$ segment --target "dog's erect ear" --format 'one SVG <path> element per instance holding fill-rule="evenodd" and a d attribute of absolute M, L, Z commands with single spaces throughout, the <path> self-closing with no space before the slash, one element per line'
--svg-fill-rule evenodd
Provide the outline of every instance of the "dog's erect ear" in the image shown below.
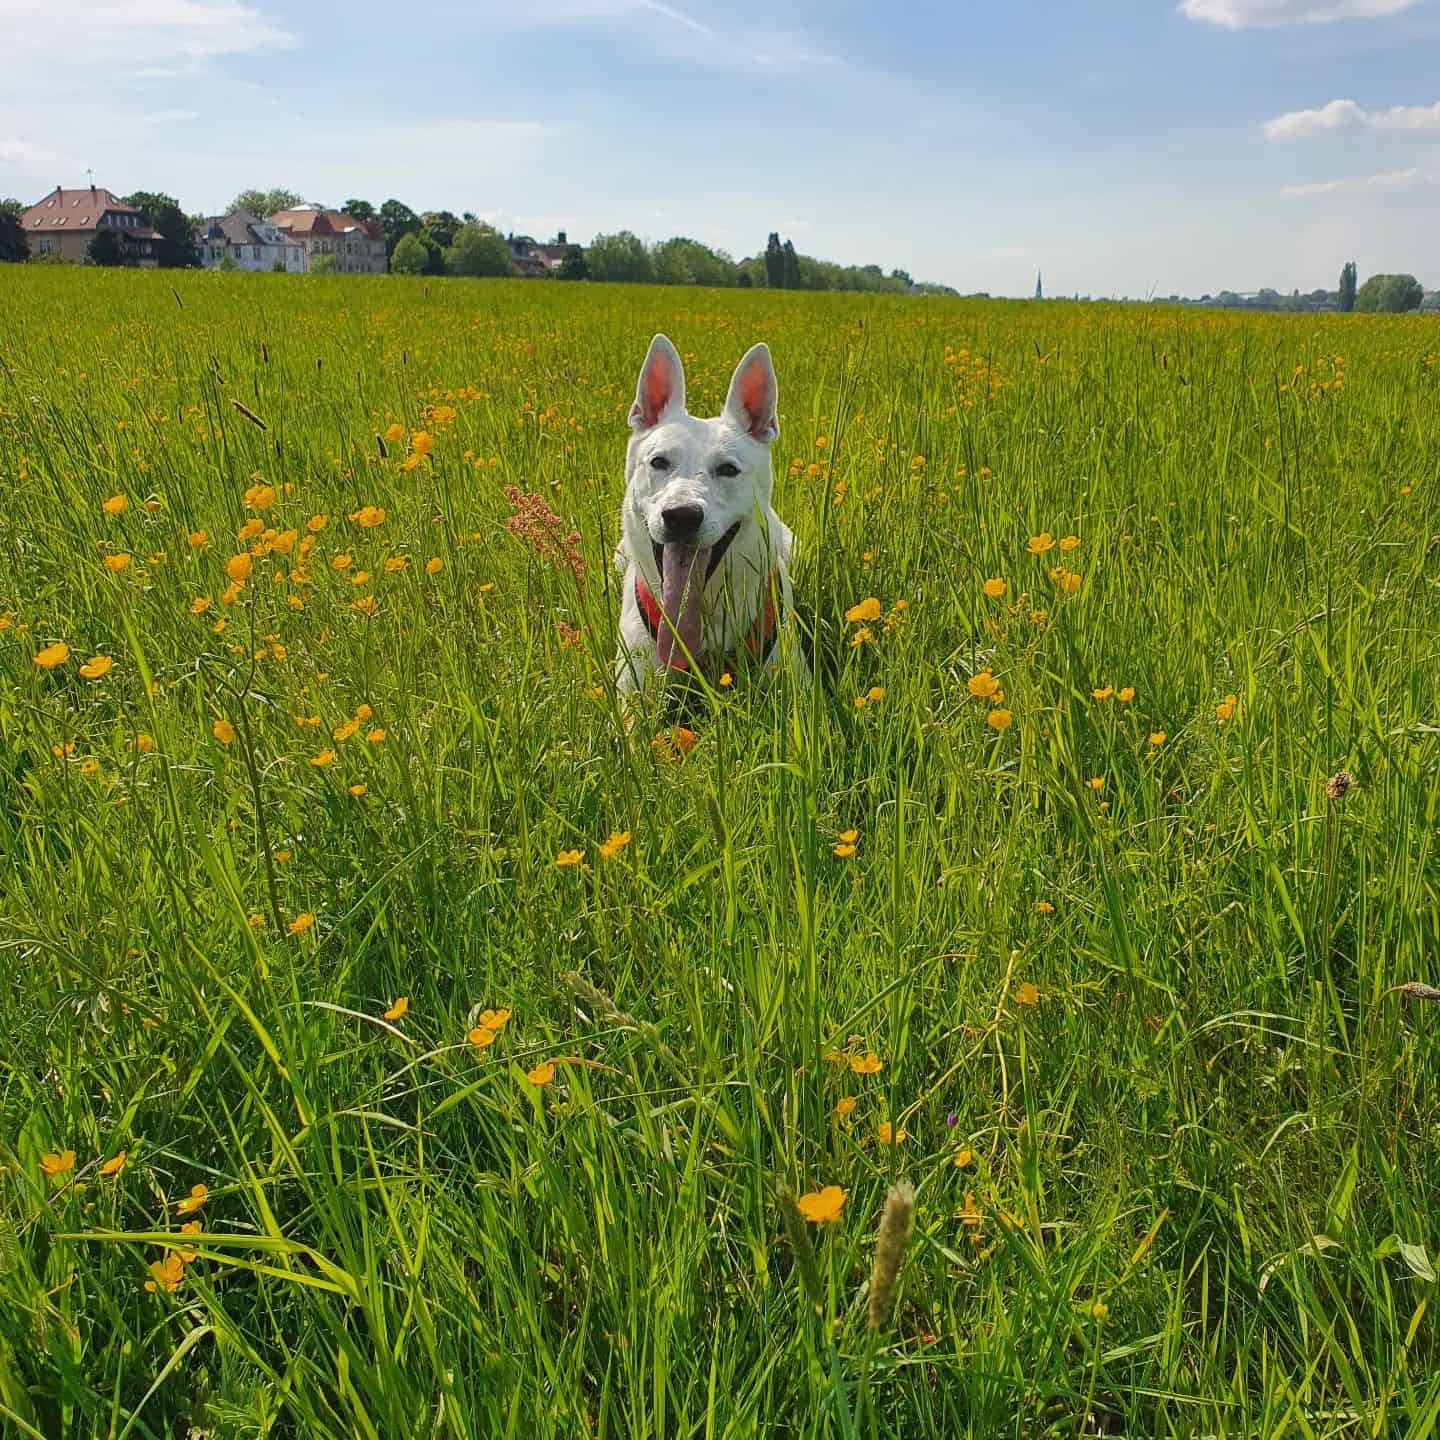
<path fill-rule="evenodd" d="M 671 341 L 664 334 L 657 334 L 652 340 L 639 376 L 634 404 L 630 413 L 630 426 L 638 432 L 652 428 L 673 413 L 683 412 L 685 403 L 685 380 L 681 358 Z"/>
<path fill-rule="evenodd" d="M 766 443 L 774 442 L 779 432 L 777 413 L 778 388 L 770 353 L 767 345 L 762 342 L 752 347 L 741 360 L 733 375 L 724 412 L 756 440 Z"/>

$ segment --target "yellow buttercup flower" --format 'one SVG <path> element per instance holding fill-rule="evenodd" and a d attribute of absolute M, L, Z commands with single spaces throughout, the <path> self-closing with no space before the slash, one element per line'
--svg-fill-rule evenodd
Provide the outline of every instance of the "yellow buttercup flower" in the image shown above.
<path fill-rule="evenodd" d="M 544 1061 L 533 1067 L 527 1074 L 527 1079 L 532 1085 L 543 1086 L 553 1080 L 555 1073 L 555 1064 L 551 1061 Z"/>
<path fill-rule="evenodd" d="M 114 573 L 120 573 L 124 571 L 130 566 L 132 558 L 129 554 L 124 552 L 105 555 L 104 564 L 107 569 Z"/>
<path fill-rule="evenodd" d="M 1054 537 L 1048 532 L 1043 532 L 1030 538 L 1027 543 L 1027 547 L 1030 554 L 1035 555 L 1045 554 L 1054 547 L 1055 543 Z"/>
<path fill-rule="evenodd" d="M 221 719 L 216 721 L 212 727 L 212 733 L 215 739 L 223 745 L 230 745 L 235 738 L 236 733 L 233 725 L 227 720 Z"/>
<path fill-rule="evenodd" d="M 100 679 L 105 677 L 113 667 L 113 658 L 103 655 L 95 655 L 78 667 L 78 674 L 87 679 Z"/>
<path fill-rule="evenodd" d="M 184 1216 L 192 1214 L 204 1205 L 208 1197 L 208 1189 L 204 1183 L 197 1183 L 191 1187 L 189 1195 L 176 1203 L 175 1208 L 177 1215 Z"/>
<path fill-rule="evenodd" d="M 847 623 L 870 622 L 877 620 L 881 614 L 881 605 L 879 600 L 874 596 L 866 598 L 845 612 L 845 619 Z"/>
<path fill-rule="evenodd" d="M 72 1149 L 61 1152 L 49 1152 L 42 1155 L 39 1164 L 43 1173 L 49 1177 L 53 1177 L 72 1171 L 75 1163 L 75 1153 Z"/>
<path fill-rule="evenodd" d="M 982 587 L 984 593 L 988 598 L 995 599 L 1003 598 L 1007 591 L 1007 582 L 1002 578 L 994 577 L 985 580 Z"/>
<path fill-rule="evenodd" d="M 868 1075 L 880 1073 L 883 1069 L 883 1063 L 875 1052 L 869 1052 L 862 1055 L 852 1056 L 849 1061 L 850 1068 L 856 1075 Z"/>
<path fill-rule="evenodd" d="M 124 513 L 128 507 L 128 497 L 123 493 L 119 493 L 106 499 L 102 505 L 103 512 L 110 516 L 117 516 Z"/>
<path fill-rule="evenodd" d="M 630 843 L 632 837 L 630 831 L 619 831 L 611 833 L 607 840 L 598 845 L 598 856 L 603 860 L 609 860 Z"/>
<path fill-rule="evenodd" d="M 97 1173 L 104 1178 L 114 1177 L 123 1167 L 127 1159 L 128 1152 L 122 1149 L 114 1156 L 100 1165 Z"/>
<path fill-rule="evenodd" d="M 408 996 L 399 996 L 383 1013 L 383 1018 L 387 1021 L 394 1021 L 403 1017 L 409 1009 L 409 1001 Z"/>
<path fill-rule="evenodd" d="M 832 1223 L 839 1218 L 847 1198 L 847 1192 L 838 1186 L 830 1185 L 818 1191 L 807 1192 L 796 1199 L 796 1208 L 803 1219 L 812 1224 Z"/>
<path fill-rule="evenodd" d="M 56 642 L 41 649 L 34 657 L 34 664 L 40 668 L 53 669 L 63 664 L 69 657 L 70 651 L 68 645 L 63 642 Z"/>
<path fill-rule="evenodd" d="M 299 935 L 310 929 L 315 924 L 315 916 L 310 912 L 300 912 L 287 926 L 287 932 L 292 935 Z"/>

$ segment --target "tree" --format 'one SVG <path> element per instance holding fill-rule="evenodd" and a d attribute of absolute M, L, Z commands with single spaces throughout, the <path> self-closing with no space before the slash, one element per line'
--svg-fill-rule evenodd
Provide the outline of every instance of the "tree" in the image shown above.
<path fill-rule="evenodd" d="M 1338 309 L 1343 313 L 1350 313 L 1355 309 L 1358 280 L 1357 268 L 1354 261 L 1349 261 L 1343 266 L 1339 282 L 1338 297 Z"/>
<path fill-rule="evenodd" d="M 1424 287 L 1413 275 L 1406 273 L 1391 276 L 1384 293 L 1381 308 L 1388 313 L 1406 313 L 1419 309 L 1424 300 L 1425 294 Z"/>
<path fill-rule="evenodd" d="M 393 273 L 407 275 L 419 275 L 425 272 L 429 259 L 429 251 L 417 233 L 410 232 L 401 235 L 390 259 L 390 268 Z"/>
<path fill-rule="evenodd" d="M 778 233 L 772 231 L 768 239 L 764 255 L 765 284 L 770 288 L 783 288 L 785 283 L 784 270 L 784 256 Z"/>
<path fill-rule="evenodd" d="M 233 254 L 227 249 L 220 260 L 218 268 L 221 271 L 237 271 L 239 267 L 238 263 Z M 328 259 L 332 257 L 320 257 Z"/>
<path fill-rule="evenodd" d="M 30 257 L 29 239 L 19 222 L 25 208 L 17 199 L 0 199 L 0 262 L 23 262 Z"/>
<path fill-rule="evenodd" d="M 119 233 L 113 226 L 100 225 L 87 248 L 87 254 L 90 261 L 98 266 L 108 267 L 119 266 L 126 263 L 125 249 Z"/>
<path fill-rule="evenodd" d="M 321 254 L 314 257 L 311 261 L 309 267 L 311 274 L 327 275 L 335 272 L 339 263 L 338 257 L 333 254 Z"/>
<path fill-rule="evenodd" d="M 558 280 L 581 281 L 590 279 L 590 273 L 585 253 L 581 246 L 574 244 L 567 246 L 562 262 L 556 273 Z"/>
<path fill-rule="evenodd" d="M 342 207 L 342 212 L 349 215 L 358 220 L 367 221 L 377 219 L 377 213 L 374 206 L 369 201 L 353 198 L 345 201 Z"/>
<path fill-rule="evenodd" d="M 686 237 L 674 237 L 655 246 L 651 254 L 655 278 L 659 283 L 716 286 L 734 286 L 737 282 L 737 266 L 728 254 L 714 250 L 700 242 Z"/>
<path fill-rule="evenodd" d="M 393 258 L 396 247 L 404 236 L 419 231 L 421 227 L 420 219 L 408 206 L 392 198 L 384 202 L 380 208 L 379 219 L 385 235 L 387 254 Z"/>
<path fill-rule="evenodd" d="M 446 252 L 446 269 L 451 274 L 472 277 L 502 277 L 514 274 L 509 249 L 505 240 L 492 226 L 480 222 L 461 224 L 454 232 L 453 242 Z"/>
<path fill-rule="evenodd" d="M 1355 309 L 1361 312 L 1372 313 L 1404 313 L 1418 308 L 1424 299 L 1424 289 L 1412 274 L 1378 274 L 1368 278 L 1357 293 Z"/>
<path fill-rule="evenodd" d="M 140 191 L 125 197 L 125 203 L 139 210 L 145 223 L 158 231 L 161 237 L 156 246 L 156 257 L 160 268 L 181 268 L 198 264 L 198 256 L 194 242 L 191 224 L 173 197 L 160 193 Z"/>
<path fill-rule="evenodd" d="M 302 195 L 287 189 L 277 187 L 269 190 L 253 189 L 242 190 L 232 201 L 228 213 L 243 212 L 265 218 L 278 211 L 292 209 L 304 203 Z"/>
<path fill-rule="evenodd" d="M 463 222 L 452 213 L 447 211 L 437 212 L 432 211 L 423 213 L 421 218 L 423 227 L 441 249 L 449 249 L 455 242 L 455 237 Z"/>
<path fill-rule="evenodd" d="M 800 289 L 800 272 L 798 258 L 792 242 L 788 239 L 784 243 L 782 251 L 783 269 L 783 283 L 785 289 Z"/>
<path fill-rule="evenodd" d="M 639 238 L 629 231 L 621 231 L 611 235 L 596 235 L 587 252 L 587 261 L 591 276 L 598 281 L 649 283 L 654 277 L 649 253 Z"/>

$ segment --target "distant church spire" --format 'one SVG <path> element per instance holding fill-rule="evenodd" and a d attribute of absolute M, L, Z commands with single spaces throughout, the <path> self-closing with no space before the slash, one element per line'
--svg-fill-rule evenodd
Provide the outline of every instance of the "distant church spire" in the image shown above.
<path fill-rule="evenodd" d="M 1040 272 L 1037 270 L 1037 280 L 1034 298 L 1038 301 L 1043 299 L 1042 277 Z"/>

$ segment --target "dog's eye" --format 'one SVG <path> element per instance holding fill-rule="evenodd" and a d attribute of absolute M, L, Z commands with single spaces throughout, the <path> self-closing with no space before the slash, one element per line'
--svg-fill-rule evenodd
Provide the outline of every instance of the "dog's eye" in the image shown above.
<path fill-rule="evenodd" d="M 731 478 L 737 476 L 740 472 L 739 466 L 732 462 L 728 461 L 724 461 L 717 465 L 714 472 L 720 477 Z"/>
<path fill-rule="evenodd" d="M 668 472 L 671 468 L 671 463 L 669 459 L 662 455 L 658 455 L 651 458 L 649 463 L 652 470 L 663 473 Z"/>

